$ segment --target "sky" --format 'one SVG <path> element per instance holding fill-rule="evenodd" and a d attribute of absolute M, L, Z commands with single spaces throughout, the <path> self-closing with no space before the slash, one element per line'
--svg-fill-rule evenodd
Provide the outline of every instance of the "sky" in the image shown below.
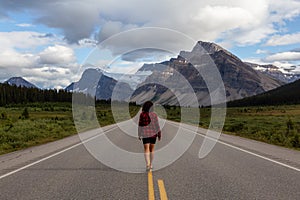
<path fill-rule="evenodd" d="M 189 0 L 153 0 L 149 1 L 139 0 L 125 0 L 121 1 L 113 0 L 54 0 L 50 1 L 30 0 L 23 1 L 13 0 L 0 0 L 0 83 L 11 77 L 20 76 L 41 88 L 62 88 L 79 79 L 84 68 L 88 64 L 102 68 L 110 72 L 127 73 L 133 73 L 144 63 L 163 61 L 179 53 L 179 50 L 189 50 L 193 47 L 184 43 L 185 39 L 180 39 L 182 35 L 195 41 L 205 41 L 214 42 L 233 53 L 244 61 L 262 64 L 274 64 L 281 68 L 289 68 L 296 65 L 294 72 L 300 72 L 300 0 Z M 146 31 L 131 31 L 145 28 Z M 158 31 L 152 32 L 155 26 Z M 153 42 L 160 45 L 152 45 Z"/>

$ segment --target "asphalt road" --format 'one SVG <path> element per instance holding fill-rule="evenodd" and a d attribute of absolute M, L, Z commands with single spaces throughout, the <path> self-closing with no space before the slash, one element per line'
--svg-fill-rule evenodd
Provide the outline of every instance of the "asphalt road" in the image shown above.
<path fill-rule="evenodd" d="M 156 161 L 153 171 L 149 173 L 144 170 L 144 159 L 139 159 L 132 165 L 124 166 L 120 165 L 122 158 L 107 148 L 102 150 L 111 160 L 113 165 L 119 167 L 122 171 L 111 168 L 98 161 L 86 148 L 80 141 L 78 135 L 57 142 L 6 155 L 0 157 L 0 199 L 85 199 L 128 199 L 132 200 L 161 199 L 264 199 L 300 199 L 300 152 L 286 149 L 237 137 L 223 135 L 210 153 L 202 159 L 198 158 L 199 148 L 203 141 L 203 134 L 205 130 L 201 129 L 196 135 L 191 146 L 186 150 L 182 156 L 169 165 L 160 169 L 160 163 L 164 158 L 159 157 L 160 153 L 156 154 Z M 112 143 L 125 150 L 136 153 L 143 152 L 142 144 L 135 137 L 125 134 L 114 125 L 105 128 L 105 133 Z M 174 140 L 178 127 L 177 123 L 167 122 L 162 130 L 163 136 L 162 141 L 156 145 L 157 152 L 162 151 Z M 84 142 L 96 147 L 101 143 L 98 129 L 82 134 L 89 139 Z M 182 131 L 190 135 L 189 125 Z M 125 172 L 131 171 L 136 173 Z"/>

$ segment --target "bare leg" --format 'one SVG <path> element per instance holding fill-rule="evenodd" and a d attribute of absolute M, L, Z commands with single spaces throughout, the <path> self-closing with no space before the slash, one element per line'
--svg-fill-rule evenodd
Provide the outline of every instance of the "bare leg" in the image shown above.
<path fill-rule="evenodd" d="M 150 149 L 149 147 L 150 153 L 150 168 L 152 168 L 152 164 L 154 157 L 154 150 L 155 144 L 150 144 Z"/>
<path fill-rule="evenodd" d="M 147 167 L 150 166 L 151 162 L 150 161 L 150 144 L 148 143 L 149 144 L 144 144 L 144 154 L 145 160 Z"/>

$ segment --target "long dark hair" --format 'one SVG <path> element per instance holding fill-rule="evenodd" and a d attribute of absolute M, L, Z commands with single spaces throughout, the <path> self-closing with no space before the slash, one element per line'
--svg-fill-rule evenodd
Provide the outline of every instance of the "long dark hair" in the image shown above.
<path fill-rule="evenodd" d="M 153 103 L 151 101 L 147 101 L 143 104 L 142 111 L 145 112 L 152 112 L 153 110 Z"/>

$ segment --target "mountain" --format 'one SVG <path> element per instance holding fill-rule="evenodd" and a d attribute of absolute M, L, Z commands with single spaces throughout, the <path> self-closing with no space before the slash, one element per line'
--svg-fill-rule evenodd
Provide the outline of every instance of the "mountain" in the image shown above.
<path fill-rule="evenodd" d="M 138 71 L 143 71 L 147 70 L 153 73 L 142 83 L 140 84 L 138 89 L 134 93 L 131 100 L 140 103 L 148 99 L 154 99 L 157 103 L 172 104 L 170 105 L 177 104 L 179 99 L 182 104 L 190 105 L 193 94 L 194 92 L 198 99 L 200 105 L 211 105 L 211 100 L 207 86 L 203 78 L 198 72 L 202 70 L 205 74 L 205 70 L 209 70 L 212 64 L 207 57 L 210 57 L 218 69 L 224 83 L 227 101 L 244 98 L 265 92 L 278 87 L 284 84 L 284 82 L 280 81 L 261 72 L 255 70 L 250 66 L 239 59 L 239 58 L 223 48 L 213 43 L 199 41 L 195 46 L 191 52 L 183 51 L 175 58 L 173 58 L 167 61 L 150 65 L 145 65 Z M 186 80 L 190 84 L 194 91 L 189 91 Z M 198 65 L 194 67 L 189 61 L 191 60 Z M 156 83 L 164 83 L 165 87 Z"/>
<path fill-rule="evenodd" d="M 246 62 L 245 63 L 254 69 L 272 77 L 285 83 L 290 83 L 295 81 L 296 80 L 300 79 L 300 74 L 294 73 L 293 74 L 293 69 L 297 67 L 296 66 L 292 66 L 291 69 L 282 69 L 276 66 L 271 64 L 267 65 L 262 65 Z"/>
<path fill-rule="evenodd" d="M 129 85 L 129 84 L 120 81 L 120 82 L 112 78 L 105 75 L 101 69 L 93 69 L 91 68 L 84 71 L 81 78 L 78 82 L 72 83 L 67 87 L 66 86 L 65 90 L 73 92 L 82 92 L 96 97 L 96 99 L 102 99 L 107 100 L 112 98 L 112 95 L 114 95 L 113 99 L 116 100 L 128 100 L 128 99 L 133 91 Z"/>
<path fill-rule="evenodd" d="M 246 98 L 229 102 L 228 103 L 227 105 L 231 107 L 252 106 L 256 106 L 277 105 L 298 104 L 300 104 L 300 80 L 297 80 L 297 81 L 284 85 L 275 89 L 269 91 L 265 93 Z"/>
<path fill-rule="evenodd" d="M 75 83 L 73 81 L 70 85 L 65 88 L 66 91 L 71 92 L 73 91 Z"/>
<path fill-rule="evenodd" d="M 15 85 L 19 87 L 19 86 L 29 88 L 38 88 L 35 85 L 29 82 L 23 78 L 21 77 L 13 77 L 4 82 L 5 83 L 9 84 L 10 85 Z"/>

